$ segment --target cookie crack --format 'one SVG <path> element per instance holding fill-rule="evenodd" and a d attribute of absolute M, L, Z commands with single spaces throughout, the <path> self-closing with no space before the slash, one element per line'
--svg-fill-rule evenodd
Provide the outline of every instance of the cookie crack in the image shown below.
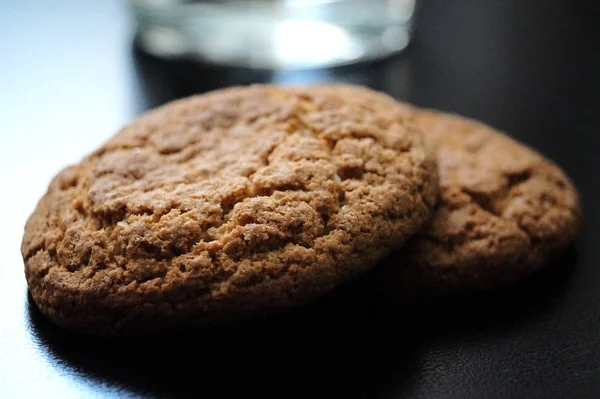
<path fill-rule="evenodd" d="M 532 175 L 532 170 L 529 168 L 522 171 L 511 173 L 506 173 L 505 176 L 506 177 L 508 186 L 506 191 L 510 193 L 511 189 L 531 179 Z"/>
<path fill-rule="evenodd" d="M 493 199 L 489 195 L 473 191 L 468 189 L 462 186 L 461 191 L 470 198 L 472 202 L 476 204 L 479 208 L 488 213 L 501 218 L 503 210 L 498 207 Z"/>
<path fill-rule="evenodd" d="M 41 243 L 29 249 L 23 257 L 24 261 L 26 262 L 34 256 L 38 254 L 40 252 L 46 250 L 46 247 L 45 242 L 41 242 Z"/>

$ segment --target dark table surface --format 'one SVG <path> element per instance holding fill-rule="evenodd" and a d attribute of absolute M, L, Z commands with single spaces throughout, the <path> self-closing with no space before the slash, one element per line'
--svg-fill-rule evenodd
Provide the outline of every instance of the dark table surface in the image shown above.
<path fill-rule="evenodd" d="M 599 12 L 595 1 L 422 1 L 413 44 L 402 55 L 374 64 L 319 71 L 277 73 L 205 67 L 188 63 L 167 64 L 139 53 L 132 45 L 132 27 L 123 1 L 23 1 L 7 0 L 0 7 L 0 211 L 0 397 L 174 397 L 225 396 L 233 392 L 270 392 L 275 397 L 389 397 L 409 398 L 520 397 L 600 397 L 600 191 L 597 174 L 600 170 L 600 48 L 597 44 Z M 337 291 L 317 303 L 283 317 L 222 330 L 135 340 L 99 340 L 68 333 L 47 322 L 28 299 L 19 250 L 23 224 L 52 176 L 64 165 L 75 162 L 136 114 L 172 99 L 224 86 L 266 81 L 282 82 L 344 81 L 368 85 L 401 99 L 478 118 L 533 146 L 563 167 L 580 189 L 585 215 L 580 236 L 561 260 L 524 282 L 476 298 L 452 298 L 441 303 L 401 305 L 387 303 L 358 282 Z"/>

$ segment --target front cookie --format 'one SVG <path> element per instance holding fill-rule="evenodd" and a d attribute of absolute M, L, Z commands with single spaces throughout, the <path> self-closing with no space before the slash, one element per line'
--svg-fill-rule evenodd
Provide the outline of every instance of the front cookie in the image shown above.
<path fill-rule="evenodd" d="M 387 96 L 349 85 L 296 88 L 252 86 L 227 89 L 174 102 L 141 116 L 78 164 L 65 169 L 54 179 L 26 225 L 22 246 L 27 280 L 32 296 L 42 312 L 59 325 L 93 334 L 120 334 L 165 328 L 185 324 L 214 324 L 302 304 L 323 294 L 353 276 L 367 270 L 414 233 L 430 215 L 435 200 L 437 181 L 434 165 L 425 155 L 419 131 L 408 124 L 396 102 Z"/>

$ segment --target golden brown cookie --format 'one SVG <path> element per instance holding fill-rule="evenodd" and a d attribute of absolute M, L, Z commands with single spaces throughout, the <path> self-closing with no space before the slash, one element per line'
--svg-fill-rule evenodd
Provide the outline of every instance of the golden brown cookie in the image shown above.
<path fill-rule="evenodd" d="M 580 219 L 578 194 L 566 175 L 555 165 L 532 150 L 484 124 L 458 116 L 407 107 L 407 114 L 413 113 L 424 134 L 426 144 L 435 152 L 439 171 L 440 187 L 436 212 L 425 228 L 406 244 L 403 250 L 391 257 L 380 270 L 382 275 L 377 278 L 378 283 L 401 294 L 441 294 L 473 292 L 494 287 L 515 280 L 544 266 L 569 245 L 578 230 Z"/>
<path fill-rule="evenodd" d="M 53 181 L 26 224 L 22 247 L 27 280 L 32 296 L 42 312 L 59 325 L 93 334 L 118 334 L 165 328 L 185 324 L 214 324 L 299 305 L 319 296 L 353 276 L 367 270 L 414 233 L 431 214 L 437 191 L 437 177 L 433 161 L 426 157 L 420 132 L 407 122 L 393 99 L 366 89 L 347 86 L 291 88 L 255 86 L 226 89 L 177 101 L 145 114 L 127 126 L 81 162 L 62 171 Z"/>

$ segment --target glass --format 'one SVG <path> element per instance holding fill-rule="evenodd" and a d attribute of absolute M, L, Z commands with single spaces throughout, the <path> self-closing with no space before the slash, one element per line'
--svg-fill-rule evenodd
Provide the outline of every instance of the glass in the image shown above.
<path fill-rule="evenodd" d="M 340 65 L 381 58 L 400 51 L 406 47 L 409 41 L 415 0 L 179 0 L 130 0 L 130 5 L 136 19 L 138 42 L 145 51 L 163 58 L 195 58 L 208 62 L 224 65 L 272 69 L 300 69 Z"/>

